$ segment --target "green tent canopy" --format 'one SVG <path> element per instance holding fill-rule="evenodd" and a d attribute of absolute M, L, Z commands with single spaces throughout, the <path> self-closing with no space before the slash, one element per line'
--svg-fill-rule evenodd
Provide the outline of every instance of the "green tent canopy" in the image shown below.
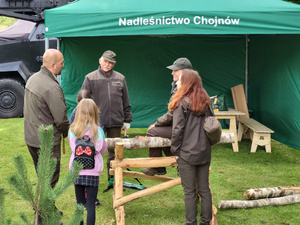
<path fill-rule="evenodd" d="M 153 0 L 149 1 L 131 0 L 122 1 L 116 0 L 80 0 L 63 7 L 59 7 L 46 11 L 45 15 L 46 27 L 46 37 L 66 37 L 99 36 L 140 35 L 185 34 L 284 34 L 295 34 L 299 33 L 299 19 L 299 10 L 300 6 L 282 1 L 278 0 L 225 0 L 189 0 L 185 1 L 167 0 Z"/>
<path fill-rule="evenodd" d="M 300 149 L 298 138 L 300 131 L 300 120 L 298 115 L 300 110 L 300 63 L 300 5 L 278 0 L 250 1 L 246 0 L 208 1 L 189 0 L 185 1 L 168 0 L 160 1 L 155 0 L 145 1 L 129 0 L 125 1 L 109 0 L 94 1 L 90 0 L 79 0 L 66 5 L 45 11 L 45 37 L 61 37 L 61 47 L 65 60 L 65 66 L 62 72 L 61 83 L 66 98 L 69 116 L 76 105 L 76 96 L 81 87 L 85 75 L 99 67 L 98 59 L 106 49 L 111 49 L 117 53 L 117 63 L 114 69 L 125 75 L 129 91 L 133 115 L 132 127 L 146 127 L 155 122 L 156 118 L 165 113 L 167 109 L 172 79 L 171 71 L 166 68 L 179 57 L 187 57 L 192 62 L 193 66 L 201 75 L 204 86 L 210 95 L 225 94 L 227 98 L 227 106 L 233 107 L 232 98 L 230 88 L 238 84 L 244 84 L 247 92 L 250 116 L 261 122 L 276 132 L 271 137 L 290 146 Z"/>

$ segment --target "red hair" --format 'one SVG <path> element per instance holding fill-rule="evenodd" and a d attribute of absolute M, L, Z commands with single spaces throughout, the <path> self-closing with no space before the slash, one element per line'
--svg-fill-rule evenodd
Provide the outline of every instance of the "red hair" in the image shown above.
<path fill-rule="evenodd" d="M 181 77 L 180 79 L 181 85 L 176 92 L 172 100 L 169 104 L 168 108 L 169 110 L 173 110 L 177 108 L 179 106 L 181 99 L 185 97 L 189 97 L 191 100 L 190 108 L 193 113 L 204 113 L 206 109 L 211 103 L 210 97 L 209 96 L 206 91 L 203 87 L 201 79 L 197 71 L 189 69 L 185 69 L 183 70 L 182 71 Z"/>

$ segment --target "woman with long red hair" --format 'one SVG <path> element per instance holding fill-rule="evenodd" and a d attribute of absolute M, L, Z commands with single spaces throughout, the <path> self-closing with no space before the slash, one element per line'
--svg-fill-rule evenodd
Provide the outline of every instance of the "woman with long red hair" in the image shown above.
<path fill-rule="evenodd" d="M 181 178 L 181 182 L 184 190 L 184 198 L 186 213 L 186 224 L 197 224 L 197 212 L 196 184 L 198 188 L 198 193 L 201 198 L 201 212 L 200 225 L 209 225 L 212 218 L 212 201 L 211 192 L 209 186 L 209 169 L 211 158 L 211 147 L 205 131 L 203 127 L 205 118 L 212 114 L 209 109 L 211 102 L 209 96 L 203 87 L 201 79 L 197 71 L 187 69 L 183 70 L 177 83 L 178 90 L 169 104 L 169 110 L 173 110 L 173 123 L 171 145 L 171 150 L 174 155 L 178 156 L 177 160 L 179 173 Z"/>

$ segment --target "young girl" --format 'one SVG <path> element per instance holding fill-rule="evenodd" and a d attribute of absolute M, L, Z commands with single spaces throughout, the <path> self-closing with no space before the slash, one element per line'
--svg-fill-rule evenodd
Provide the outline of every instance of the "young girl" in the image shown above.
<path fill-rule="evenodd" d="M 85 98 L 92 99 L 92 97 L 90 93 L 86 90 L 84 89 L 82 89 L 78 92 L 77 97 L 77 104 L 83 99 Z M 104 128 L 103 118 L 101 113 L 99 109 L 99 111 L 98 113 L 100 126 L 103 130 Z M 72 112 L 70 119 L 70 123 L 73 123 L 74 121 L 77 109 L 77 105 Z M 100 200 L 99 202 L 98 197 L 95 202 L 95 205 L 100 205 Z M 86 194 L 85 196 L 85 201 L 86 203 Z M 87 204 L 83 204 L 85 205 Z M 86 206 L 85 207 L 86 209 Z"/>
<path fill-rule="evenodd" d="M 80 171 L 79 178 L 75 182 L 75 192 L 77 204 L 85 204 L 85 190 L 86 188 L 87 199 L 86 203 L 87 213 L 87 225 L 95 225 L 95 202 L 98 193 L 99 177 L 103 169 L 103 160 L 102 156 L 107 150 L 104 133 L 102 129 L 99 125 L 98 108 L 92 99 L 82 99 L 79 103 L 77 109 L 74 122 L 71 124 L 68 138 L 72 152 L 69 164 L 69 168 L 71 169 L 73 162 L 75 153 L 75 149 L 76 145 L 75 142 L 77 138 L 81 138 L 85 135 L 88 135 L 93 142 L 95 147 L 95 165 L 94 169 L 84 169 Z M 83 221 L 80 223 L 83 225 Z"/>
<path fill-rule="evenodd" d="M 77 104 L 83 99 L 85 98 L 92 99 L 92 96 L 91 95 L 87 90 L 83 89 L 79 91 L 77 95 Z M 103 118 L 101 113 L 99 109 L 98 116 L 99 114 L 99 120 L 100 126 L 103 130 L 104 128 Z M 77 109 L 77 105 L 72 112 L 70 119 L 70 123 L 74 123 L 73 122 L 75 118 L 75 116 Z"/>
<path fill-rule="evenodd" d="M 183 188 L 184 188 L 184 198 L 186 213 L 186 224 L 197 225 L 197 216 L 196 183 L 198 187 L 198 192 L 201 198 L 201 214 L 200 225 L 209 225 L 212 218 L 212 203 L 211 192 L 209 186 L 209 169 L 211 158 L 211 147 L 203 127 L 204 121 L 207 115 L 212 115 L 209 109 L 210 99 L 202 84 L 201 78 L 197 72 L 193 70 L 183 70 L 177 83 L 178 90 L 177 91 L 169 105 L 169 110 L 173 110 L 173 122 L 171 144 L 171 150 L 173 154 L 178 156 L 177 162 Z"/>

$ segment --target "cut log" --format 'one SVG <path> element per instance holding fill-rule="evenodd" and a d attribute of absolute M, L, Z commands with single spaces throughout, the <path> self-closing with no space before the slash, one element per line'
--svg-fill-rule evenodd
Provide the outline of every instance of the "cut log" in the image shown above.
<path fill-rule="evenodd" d="M 267 198 L 269 198 L 280 197 L 295 194 L 300 194 L 300 186 L 285 186 L 283 187 L 276 187 L 266 188 L 252 189 L 246 190 L 244 191 L 244 195 L 245 199 L 249 200 Z"/>
<path fill-rule="evenodd" d="M 232 143 L 236 142 L 235 141 L 235 134 L 233 132 L 229 131 L 222 131 L 221 137 L 219 142 L 216 144 Z"/>
<path fill-rule="evenodd" d="M 124 149 L 137 149 L 142 148 L 161 147 L 167 147 L 171 145 L 171 143 L 170 139 L 158 137 L 148 137 L 138 136 L 134 138 L 106 138 L 105 140 L 108 148 L 114 148 L 115 144 L 118 142 L 120 142 L 124 144 Z"/>
<path fill-rule="evenodd" d="M 106 138 L 105 140 L 108 148 L 114 148 L 115 144 L 118 142 L 120 142 L 124 144 L 124 149 L 140 149 L 145 148 L 166 147 L 170 147 L 171 145 L 171 140 L 167 138 L 155 137 L 136 136 L 135 138 Z M 234 141 L 234 136 L 233 132 L 222 132 L 221 139 L 219 143 L 217 144 L 224 143 L 233 143 Z"/>
<path fill-rule="evenodd" d="M 220 200 L 218 205 L 219 209 L 242 209 L 255 208 L 267 206 L 286 205 L 291 204 L 300 203 L 300 194 L 293 194 L 295 195 L 290 195 L 282 197 L 253 200 Z"/>

